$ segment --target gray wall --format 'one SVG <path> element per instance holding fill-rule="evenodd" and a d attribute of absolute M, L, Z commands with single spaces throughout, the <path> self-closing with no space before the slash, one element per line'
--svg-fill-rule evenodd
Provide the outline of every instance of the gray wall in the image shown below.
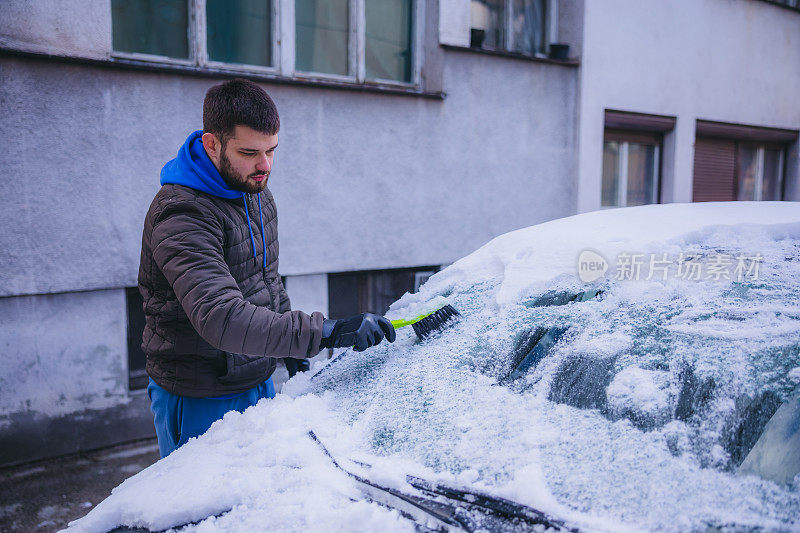
<path fill-rule="evenodd" d="M 277 199 L 280 215 L 281 273 L 291 275 L 452 262 L 496 235 L 573 212 L 572 154 L 576 71 L 572 68 L 458 52 L 447 52 L 444 69 L 447 97 L 444 101 L 392 95 L 354 93 L 327 89 L 265 85 L 281 111 L 282 129 L 270 187 Z M 217 81 L 176 75 L 122 71 L 42 60 L 2 58 L 0 96 L 4 111 L 0 132 L 7 144 L 0 157 L 7 178 L 0 183 L 0 248 L 0 296 L 135 286 L 143 216 L 157 188 L 160 166 L 174 155 L 188 133 L 202 127 L 201 104 L 205 91 Z"/>
<path fill-rule="evenodd" d="M 82 57 L 105 58 L 110 57 L 111 39 L 111 17 L 110 0 L 3 0 L 0 4 L 0 47 L 18 49 L 58 55 L 78 55 Z"/>
<path fill-rule="evenodd" d="M 0 382 L 0 464 L 85 448 L 153 434 L 145 395 L 128 392 L 124 287 L 136 285 L 143 217 L 158 185 L 160 166 L 173 157 L 189 132 L 202 127 L 201 107 L 205 91 L 219 80 L 167 73 L 137 71 L 0 53 L 0 133 L 6 146 L 0 152 L 0 228 L 0 334 L 5 352 L 0 372 L 7 380 Z M 280 216 L 281 268 L 299 305 L 327 305 L 323 273 L 450 263 L 503 232 L 575 213 L 574 162 L 576 68 L 454 51 L 440 52 L 438 66 L 447 96 L 445 100 L 263 83 L 281 112 L 282 130 L 270 187 L 277 199 Z M 0 4 L 0 47 L 97 59 L 110 55 L 110 37 L 95 28 L 108 24 L 106 12 L 88 13 L 98 6 L 77 2 L 72 11 L 52 2 Z"/>
<path fill-rule="evenodd" d="M 0 360 L 0 464 L 33 459 L 153 435 L 152 420 L 142 393 L 129 394 L 127 379 L 127 352 L 124 290 L 102 290 L 98 291 L 0 298 L 0 345 L 4 353 Z"/>
<path fill-rule="evenodd" d="M 676 0 L 669 2 L 642 2 L 638 0 L 586 0 L 581 73 L 578 210 L 582 212 L 600 208 L 601 198 L 604 109 L 612 109 L 677 117 L 675 129 L 665 137 L 664 170 L 662 193 L 663 201 L 687 202 L 692 200 L 695 123 L 696 119 L 800 130 L 800 13 L 757 0 Z M 788 200 L 800 199 L 797 182 L 800 171 L 800 160 L 796 146 L 790 147 L 786 171 Z"/>
<path fill-rule="evenodd" d="M 125 306 L 123 290 L 100 291 L 6 298 L 0 298 L 0 314 L 3 326 L 0 330 L 0 344 L 3 348 L 3 356 L 0 360 L 0 416 L 11 412 L 30 411 L 45 416 L 56 416 L 79 410 L 87 403 L 99 408 L 112 406 L 127 399 L 127 355 Z M 0 427 L 4 427 L 5 418 L 0 418 Z"/>

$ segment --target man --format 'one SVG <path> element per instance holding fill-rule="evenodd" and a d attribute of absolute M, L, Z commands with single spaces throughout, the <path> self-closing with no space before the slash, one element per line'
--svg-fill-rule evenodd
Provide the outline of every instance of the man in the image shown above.
<path fill-rule="evenodd" d="M 290 302 L 278 273 L 277 216 L 274 201 L 267 185 L 278 141 L 279 117 L 275 105 L 266 92 L 253 82 L 237 79 L 212 87 L 206 94 L 203 110 L 203 130 L 190 134 L 176 157 L 161 169 L 161 188 L 151 204 L 144 223 L 141 259 L 138 280 L 146 318 L 143 341 L 150 381 L 148 391 L 162 458 L 191 438 L 203 433 L 229 410 L 242 410 L 276 394 L 270 376 L 276 367 L 276 358 L 308 359 L 323 349 L 352 346 L 361 351 L 387 338 L 392 343 L 396 335 L 388 319 L 367 313 L 342 320 L 326 320 L 320 312 L 310 314 L 290 310 Z"/>

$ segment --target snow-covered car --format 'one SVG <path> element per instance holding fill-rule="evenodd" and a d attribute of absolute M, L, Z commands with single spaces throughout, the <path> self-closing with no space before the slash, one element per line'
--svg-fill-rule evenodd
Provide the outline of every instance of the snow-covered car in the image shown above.
<path fill-rule="evenodd" d="M 800 519 L 800 204 L 787 201 L 656 205 L 591 212 L 548 222 L 503 235 L 433 276 L 416 294 L 407 294 L 390 307 L 389 318 L 409 317 L 429 302 L 445 299 L 462 314 L 451 325 L 420 341 L 409 328 L 399 329 L 396 343 L 384 343 L 360 353 L 349 351 L 287 382 L 281 394 L 242 413 L 229 413 L 205 434 L 118 486 L 109 497 L 69 527 L 76 531 L 108 531 L 120 526 L 158 530 L 183 527 L 182 531 L 411 531 L 415 530 L 712 531 L 799 531 Z"/>

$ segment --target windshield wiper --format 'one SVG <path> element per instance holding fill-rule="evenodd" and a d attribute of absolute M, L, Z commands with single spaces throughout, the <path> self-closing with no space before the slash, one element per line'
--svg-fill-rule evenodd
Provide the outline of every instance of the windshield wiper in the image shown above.
<path fill-rule="evenodd" d="M 398 510 L 405 516 L 419 523 L 429 526 L 433 525 L 437 531 L 447 531 L 456 530 L 469 531 L 463 524 L 435 502 L 427 502 L 422 498 L 404 493 L 395 489 L 379 485 L 356 474 L 342 467 L 319 439 L 313 431 L 309 431 L 308 435 L 321 449 L 337 469 L 343 472 L 358 483 L 360 488 L 370 500 Z"/>
<path fill-rule="evenodd" d="M 449 486 L 439 483 L 433 483 L 418 477 L 407 475 L 406 480 L 411 486 L 425 493 L 438 495 L 452 500 L 456 500 L 471 506 L 475 506 L 505 519 L 515 521 L 523 521 L 533 526 L 541 525 L 561 531 L 577 533 L 578 529 L 566 525 L 563 521 L 555 519 L 536 509 L 507 499 L 465 489 Z"/>
<path fill-rule="evenodd" d="M 431 482 L 415 476 L 406 476 L 406 482 L 412 487 L 429 498 L 405 493 L 393 488 L 382 486 L 352 472 L 341 466 L 322 443 L 313 431 L 309 431 L 308 435 L 332 461 L 335 467 L 357 482 L 359 486 L 369 499 L 375 502 L 398 510 L 405 516 L 427 527 L 433 526 L 440 531 L 464 531 L 471 532 L 476 530 L 511 531 L 539 530 L 542 526 L 563 532 L 578 533 L 576 528 L 566 526 L 564 522 L 553 518 L 533 508 L 508 500 L 490 495 Z M 371 468 L 366 463 L 356 463 L 365 468 Z"/>

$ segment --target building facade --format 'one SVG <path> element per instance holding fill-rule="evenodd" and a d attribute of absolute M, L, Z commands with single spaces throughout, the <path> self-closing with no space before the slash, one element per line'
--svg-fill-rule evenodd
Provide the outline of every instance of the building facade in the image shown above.
<path fill-rule="evenodd" d="M 281 271 L 295 309 L 337 315 L 364 310 L 383 312 L 390 301 L 418 285 L 432 272 L 507 231 L 601 207 L 641 203 L 736 198 L 800 200 L 797 131 L 800 127 L 800 15 L 795 0 L 690 0 L 644 3 L 631 0 L 327 0 L 253 0 L 222 3 L 216 0 L 90 1 L 14 0 L 0 4 L 0 132 L 6 144 L 0 155 L 4 178 L 0 183 L 0 340 L 6 352 L 0 363 L 0 464 L 9 464 L 151 436 L 153 432 L 138 343 L 141 315 L 136 287 L 143 217 L 159 185 L 159 172 L 191 131 L 202 128 L 202 99 L 209 86 L 240 75 L 259 82 L 277 102 L 282 124 L 270 185 L 280 212 Z"/>

